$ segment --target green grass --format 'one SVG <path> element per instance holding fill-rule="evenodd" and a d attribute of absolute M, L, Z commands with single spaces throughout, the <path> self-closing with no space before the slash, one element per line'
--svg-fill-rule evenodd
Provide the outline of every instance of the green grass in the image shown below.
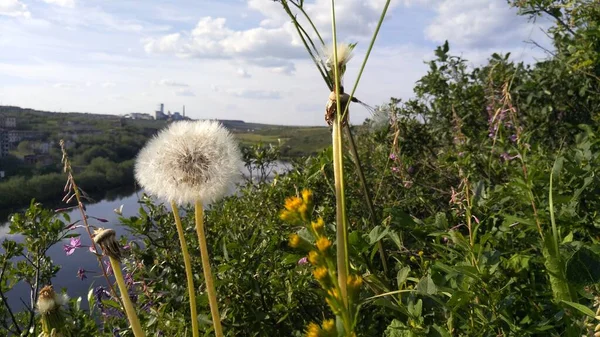
<path fill-rule="evenodd" d="M 248 132 L 234 133 L 238 140 L 244 145 L 255 145 L 260 143 L 264 144 L 281 145 L 282 153 L 285 157 L 292 157 L 317 153 L 326 148 L 331 144 L 331 134 L 328 127 L 298 127 L 276 126 L 263 126 L 263 128 L 257 129 L 253 133 Z"/>

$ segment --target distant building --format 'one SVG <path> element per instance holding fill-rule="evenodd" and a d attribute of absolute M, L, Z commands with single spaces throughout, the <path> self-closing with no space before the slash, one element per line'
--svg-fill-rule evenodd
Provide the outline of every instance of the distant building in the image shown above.
<path fill-rule="evenodd" d="M 9 153 L 10 145 L 8 137 L 8 133 L 4 130 L 0 130 L 0 158 L 6 157 Z"/>
<path fill-rule="evenodd" d="M 4 128 L 11 129 L 16 128 L 16 118 L 14 117 L 6 117 L 4 118 L 3 119 L 3 123 L 2 123 Z"/>
<path fill-rule="evenodd" d="M 158 110 L 155 111 L 155 119 L 158 120 L 165 120 L 169 117 L 164 114 L 164 104 L 162 103 L 160 103 L 158 107 Z"/>
<path fill-rule="evenodd" d="M 42 133 L 37 131 L 12 130 L 7 130 L 8 136 L 8 142 L 11 143 L 17 143 L 23 140 L 38 140 L 42 137 Z"/>

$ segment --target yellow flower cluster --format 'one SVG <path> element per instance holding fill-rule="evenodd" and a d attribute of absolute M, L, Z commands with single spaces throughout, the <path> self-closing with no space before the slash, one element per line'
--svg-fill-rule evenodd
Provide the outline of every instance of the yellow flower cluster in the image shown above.
<path fill-rule="evenodd" d="M 297 223 L 301 221 L 308 221 L 311 211 L 312 213 L 313 202 L 312 191 L 304 189 L 301 193 L 301 197 L 296 196 L 290 197 L 285 200 L 285 208 L 280 214 L 281 219 L 287 222 L 293 223 Z"/>
<path fill-rule="evenodd" d="M 351 320 L 353 309 L 347 308 L 347 300 L 342 297 L 341 289 L 335 268 L 336 262 L 331 250 L 333 243 L 326 235 L 324 220 L 320 217 L 312 221 L 311 216 L 313 208 L 313 196 L 311 190 L 303 190 L 300 196 L 291 197 L 286 199 L 284 209 L 280 214 L 281 219 L 296 225 L 303 224 L 314 239 L 314 244 L 297 234 L 292 234 L 289 238 L 289 245 L 294 248 L 301 249 L 308 253 L 307 259 L 314 268 L 313 275 L 324 291 L 326 301 L 336 316 L 347 317 L 343 319 Z M 334 320 L 325 320 L 320 327 L 317 323 L 312 323 L 307 326 L 306 337 L 333 337 L 339 335 Z M 364 279 L 357 275 L 350 275 L 345 283 L 352 308 L 358 301 L 358 295 Z"/>
<path fill-rule="evenodd" d="M 324 321 L 321 326 L 315 323 L 310 323 L 307 328 L 306 335 L 308 337 L 333 337 L 338 335 L 335 323 L 335 321 L 331 319 Z"/>

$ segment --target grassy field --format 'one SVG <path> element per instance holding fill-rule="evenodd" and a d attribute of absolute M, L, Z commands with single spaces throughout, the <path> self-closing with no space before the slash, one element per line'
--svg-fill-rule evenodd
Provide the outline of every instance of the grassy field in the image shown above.
<path fill-rule="evenodd" d="M 267 144 L 280 145 L 284 156 L 292 157 L 301 155 L 314 154 L 319 152 L 331 144 L 331 134 L 328 127 L 295 127 L 273 126 L 264 126 L 263 128 L 254 130 L 254 132 L 235 132 L 235 135 L 243 145 Z"/>

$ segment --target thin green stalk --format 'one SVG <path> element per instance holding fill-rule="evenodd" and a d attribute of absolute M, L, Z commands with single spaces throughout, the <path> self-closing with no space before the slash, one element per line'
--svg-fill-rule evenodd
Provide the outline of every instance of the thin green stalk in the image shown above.
<path fill-rule="evenodd" d="M 218 337 L 223 337 L 223 335 L 215 288 L 211 270 L 205 234 L 203 216 L 203 207 L 201 201 L 197 200 L 195 203 L 195 215 L 196 229 L 200 248 L 203 270 L 207 291 L 213 324 L 215 331 L 215 335 Z"/>
<path fill-rule="evenodd" d="M 291 11 L 286 1 L 282 1 L 281 3 L 284 9 L 292 21 L 303 43 L 311 58 L 317 67 L 320 73 L 327 85 L 330 90 L 332 86 L 331 82 L 325 71 L 324 73 L 322 66 L 314 55 L 306 40 L 307 39 L 309 40 L 311 45 L 314 47 L 314 44 L 308 35 L 297 20 L 295 15 Z M 306 34 L 306 39 L 304 35 L 304 34 Z"/>
<path fill-rule="evenodd" d="M 192 270 L 189 252 L 188 251 L 183 228 L 179 214 L 178 208 L 175 202 L 171 202 L 172 209 L 179 238 L 183 256 L 186 273 L 187 284 L 190 304 L 191 320 L 193 337 L 199 337 L 198 319 L 196 318 L 198 317 L 196 305 L 195 290 L 193 279 L 193 275 Z"/>
<path fill-rule="evenodd" d="M 560 157 L 556 159 L 552 169 L 550 173 L 549 194 L 549 207 L 551 223 L 553 238 L 553 244 L 556 256 L 559 256 L 559 236 L 557 226 L 555 220 L 554 210 L 553 197 L 553 180 L 554 170 L 556 169 L 558 161 Z"/>
<path fill-rule="evenodd" d="M 332 27 L 334 62 L 334 79 L 336 99 L 336 117 L 333 126 L 333 132 L 332 132 L 334 171 L 336 194 L 336 221 L 337 229 L 336 233 L 337 247 L 337 261 L 338 279 L 345 308 L 348 308 L 347 278 L 349 266 L 347 240 L 347 223 L 345 205 L 344 180 L 343 173 L 342 132 L 342 118 L 340 113 L 341 109 L 340 94 L 340 74 L 338 62 L 336 25 L 335 14 L 335 0 L 331 0 L 331 5 Z"/>
<path fill-rule="evenodd" d="M 371 215 L 371 219 L 374 229 L 378 224 L 378 220 L 376 214 L 368 188 L 367 184 L 362 168 L 361 162 L 356 147 L 351 130 L 348 124 L 345 129 L 347 136 L 351 153 L 353 157 L 355 163 L 357 174 L 359 178 L 367 206 Z M 386 260 L 386 257 L 382 242 L 378 240 L 377 244 L 379 253 L 382 263 L 386 277 L 387 279 L 388 272 L 388 268 Z"/>
<path fill-rule="evenodd" d="M 322 38 L 318 30 L 311 19 L 308 14 L 304 11 L 303 6 L 301 6 L 297 4 L 293 1 L 291 1 L 294 6 L 298 8 L 304 15 L 305 17 L 308 21 L 317 35 L 322 45 L 325 46 L 324 40 Z"/>
<path fill-rule="evenodd" d="M 145 337 L 145 334 L 141 327 L 139 320 L 132 303 L 128 294 L 128 290 L 123 277 L 121 270 L 120 261 L 112 256 L 109 256 L 110 263 L 118 286 L 120 291 L 121 297 L 125 311 L 132 328 L 135 337 Z"/>
<path fill-rule="evenodd" d="M 364 59 L 360 69 L 356 80 L 352 90 L 349 96 L 349 102 L 351 101 L 357 88 L 363 72 L 371 52 L 386 14 L 391 0 L 387 0 L 371 40 Z M 342 115 L 343 118 L 345 116 L 348 110 L 349 104 L 347 104 Z M 334 35 L 334 41 L 335 39 L 335 33 Z"/>

